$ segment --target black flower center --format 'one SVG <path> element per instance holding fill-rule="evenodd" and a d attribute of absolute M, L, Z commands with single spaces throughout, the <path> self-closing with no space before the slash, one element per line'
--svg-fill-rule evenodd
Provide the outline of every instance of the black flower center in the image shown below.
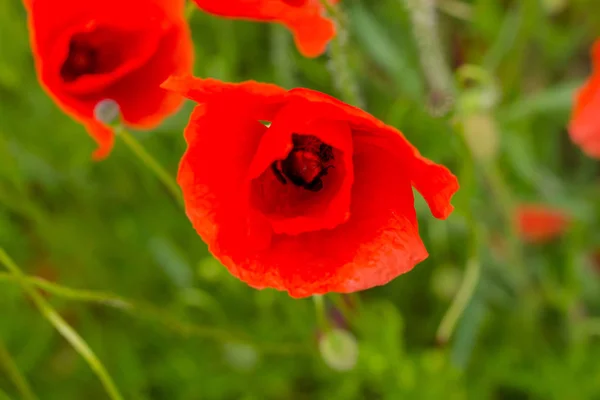
<path fill-rule="evenodd" d="M 69 45 L 68 53 L 60 69 L 60 75 L 64 82 L 71 83 L 84 76 L 89 75 L 94 75 L 111 73 L 121 66 L 126 59 L 127 53 L 125 49 L 135 45 L 135 42 L 121 32 L 107 28 L 98 27 L 92 31 L 79 33 L 72 36 Z"/>
<path fill-rule="evenodd" d="M 98 55 L 97 50 L 83 40 L 77 40 L 77 38 L 73 38 L 69 45 L 69 52 L 67 58 L 63 64 L 60 73 L 61 76 L 65 82 L 72 82 L 83 75 L 97 73 Z"/>
<path fill-rule="evenodd" d="M 277 179 L 283 184 L 287 184 L 288 179 L 295 185 L 311 191 L 320 191 L 323 187 L 323 183 L 322 178 L 327 175 L 329 168 L 334 168 L 330 164 L 334 157 L 332 147 L 323 142 L 315 136 L 311 135 L 304 135 L 293 133 L 292 138 L 293 148 L 286 159 L 274 162 L 271 167 Z"/>

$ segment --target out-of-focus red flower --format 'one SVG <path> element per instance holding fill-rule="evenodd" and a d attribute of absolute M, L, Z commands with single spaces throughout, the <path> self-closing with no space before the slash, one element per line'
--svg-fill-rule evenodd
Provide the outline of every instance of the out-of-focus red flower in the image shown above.
<path fill-rule="evenodd" d="M 561 235 L 567 228 L 571 219 L 564 211 L 544 205 L 538 204 L 524 204 L 517 207 L 515 216 L 518 232 L 524 240 L 534 243 L 540 243 L 548 241 Z"/>
<path fill-rule="evenodd" d="M 193 0 L 203 11 L 220 16 L 225 17 L 267 22 L 277 22 L 282 24 L 292 31 L 298 48 L 303 55 L 310 57 L 318 56 L 324 52 L 327 44 L 335 36 L 335 27 L 333 23 L 323 16 L 324 10 L 319 0 Z M 340 0 L 330 0 L 330 4 L 336 3 Z"/>
<path fill-rule="evenodd" d="M 569 128 L 570 135 L 572 139 L 588 156 L 600 159 L 600 39 L 592 47 L 592 55 L 594 70 L 592 75 L 586 83 L 577 94 L 575 103 Z"/>
<path fill-rule="evenodd" d="M 31 44 L 38 76 L 44 88 L 64 112 L 83 124 L 100 146 L 93 155 L 97 159 L 105 157 L 112 148 L 114 136 L 111 130 L 94 119 L 94 108 L 101 100 L 110 99 L 118 102 L 124 122 L 133 127 L 152 128 L 177 109 L 183 98 L 177 94 L 162 89 L 160 85 L 171 74 L 191 74 L 193 59 L 193 47 L 188 26 L 184 18 L 184 0 L 26 0 L 25 5 L 28 11 Z"/>
<path fill-rule="evenodd" d="M 274 85 L 251 82 L 229 84 L 214 80 L 188 77 L 172 77 L 164 86 L 200 103 L 193 113 L 185 132 L 188 148 L 181 161 L 178 179 L 184 195 L 187 214 L 200 236 L 208 243 L 210 251 L 237 277 L 256 288 L 274 288 L 288 291 L 294 298 L 329 292 L 352 292 L 383 284 L 408 271 L 429 256 L 419 236 L 412 188 L 416 188 L 424 197 L 435 217 L 445 219 L 453 209 L 449 201 L 458 188 L 456 177 L 444 167 L 423 158 L 398 130 L 386 125 L 367 113 L 319 92 L 301 88 L 288 91 Z"/>

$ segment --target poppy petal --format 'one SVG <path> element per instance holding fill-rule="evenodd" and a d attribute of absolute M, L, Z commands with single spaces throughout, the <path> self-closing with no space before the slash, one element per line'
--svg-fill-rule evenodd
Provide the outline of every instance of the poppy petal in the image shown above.
<path fill-rule="evenodd" d="M 352 193 L 351 220 L 330 231 L 324 230 L 294 236 L 284 235 L 274 236 L 267 250 L 257 251 L 238 242 L 220 246 L 221 253 L 216 254 L 234 275 L 256 288 L 272 287 L 288 291 L 293 298 L 329 292 L 351 292 L 384 284 L 399 275 L 408 271 L 428 256 L 419 236 L 410 182 L 403 172 L 402 165 L 393 156 L 380 154 L 378 150 L 365 144 L 365 151 L 355 157 L 356 176 Z"/>
<path fill-rule="evenodd" d="M 206 112 L 205 107 L 198 107 L 193 113 L 186 131 L 186 137 L 190 145 L 181 162 L 178 175 L 178 183 L 183 189 L 187 212 L 196 229 L 209 245 L 214 244 L 219 231 L 227 233 L 231 226 L 245 225 L 244 217 L 248 210 L 240 204 L 240 194 L 242 193 L 247 171 L 266 127 L 257 121 L 245 118 L 229 118 L 226 114 Z M 201 135 L 189 133 L 192 131 L 203 132 Z"/>
<path fill-rule="evenodd" d="M 576 95 L 573 113 L 569 127 L 569 132 L 572 140 L 589 156 L 595 158 L 600 158 L 600 123 L 597 116 L 600 112 L 600 39 L 593 45 L 591 54 L 594 66 L 594 71 L 591 77 Z"/>
<path fill-rule="evenodd" d="M 351 106 L 325 94 L 308 89 L 301 88 L 290 90 L 290 96 L 297 96 L 318 104 L 322 113 L 332 119 L 345 119 L 349 121 L 352 127 L 355 137 L 361 136 L 370 143 L 380 147 L 382 151 L 392 151 L 398 158 L 406 161 L 405 168 L 411 172 L 411 180 L 413 185 L 425 199 L 429 206 L 433 215 L 437 218 L 444 219 L 448 217 L 454 208 L 450 203 L 452 197 L 459 187 L 457 179 L 446 167 L 436 164 L 422 156 L 415 147 L 411 145 L 400 131 L 383 123 L 371 115 L 358 108 Z"/>
<path fill-rule="evenodd" d="M 114 145 L 114 135 L 113 130 L 109 128 L 96 121 L 92 120 L 84 124 L 86 129 L 90 135 L 95 139 L 98 144 L 98 148 L 94 152 L 92 155 L 92 158 L 97 161 L 101 160 L 107 157 L 111 151 Z"/>
<path fill-rule="evenodd" d="M 300 2 L 296 1 L 292 5 L 290 1 L 276 0 L 222 0 L 218 1 L 210 0 L 193 0 L 205 12 L 225 17 L 268 22 L 280 22 L 293 32 L 295 41 L 301 53 L 308 57 L 314 57 L 323 53 L 328 42 L 335 34 L 335 25 L 323 16 L 323 10 L 318 0 L 311 0 Z"/>
<path fill-rule="evenodd" d="M 275 85 L 250 81 L 239 83 L 226 83 L 210 78 L 206 79 L 196 78 L 189 75 L 174 76 L 167 79 L 161 86 L 166 89 L 177 93 L 200 104 L 211 102 L 215 104 L 225 104 L 237 114 L 249 115 L 258 120 L 270 122 L 280 107 L 287 93 L 285 89 Z"/>

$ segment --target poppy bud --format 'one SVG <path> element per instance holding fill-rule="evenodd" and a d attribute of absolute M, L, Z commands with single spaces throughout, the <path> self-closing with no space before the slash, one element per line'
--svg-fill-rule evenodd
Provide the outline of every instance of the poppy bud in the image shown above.
<path fill-rule="evenodd" d="M 224 346 L 224 358 L 235 369 L 247 371 L 254 368 L 258 361 L 258 355 L 255 349 L 250 345 L 243 343 L 226 343 Z"/>
<path fill-rule="evenodd" d="M 112 125 L 118 123 L 121 116 L 120 108 L 117 102 L 111 99 L 104 99 L 97 103 L 94 109 L 94 117 L 97 121 L 106 125 Z"/>
<path fill-rule="evenodd" d="M 466 115 L 463 120 L 463 133 L 466 141 L 474 157 L 480 161 L 492 161 L 496 156 L 499 149 L 499 136 L 497 127 L 492 115 L 488 112 L 481 112 Z"/>
<path fill-rule="evenodd" d="M 350 332 L 339 329 L 333 329 L 322 336 L 319 342 L 319 349 L 324 362 L 331 368 L 338 371 L 348 371 L 353 369 L 357 363 L 359 351 L 356 339 Z"/>

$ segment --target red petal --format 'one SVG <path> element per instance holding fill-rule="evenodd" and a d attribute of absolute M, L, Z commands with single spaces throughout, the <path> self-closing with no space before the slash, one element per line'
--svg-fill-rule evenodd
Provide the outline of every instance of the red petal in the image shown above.
<path fill-rule="evenodd" d="M 98 149 L 93 152 L 92 158 L 97 161 L 99 161 L 107 157 L 114 145 L 114 133 L 111 128 L 106 127 L 98 122 L 92 120 L 84 124 L 89 134 L 95 139 L 98 144 Z"/>
<path fill-rule="evenodd" d="M 552 239 L 563 233 L 567 228 L 570 222 L 570 217 L 567 216 L 565 212 L 559 209 L 544 205 L 538 204 L 525 204 L 518 207 L 515 213 L 515 217 L 518 231 L 524 240 L 534 243 L 541 243 Z"/>
<path fill-rule="evenodd" d="M 289 94 L 309 100 L 318 105 L 322 115 L 332 119 L 347 120 L 350 124 L 355 137 L 361 137 L 368 142 L 378 147 L 383 151 L 392 152 L 404 163 L 404 169 L 411 172 L 409 176 L 413 185 L 421 194 L 427 202 L 435 218 L 446 219 L 454 209 L 450 202 L 452 197 L 459 187 L 456 177 L 444 166 L 436 164 L 422 156 L 415 147 L 410 144 L 400 131 L 383 123 L 371 115 L 358 108 L 351 106 L 325 94 L 308 89 L 292 89 Z M 361 151 L 358 147 L 355 151 Z"/>
<path fill-rule="evenodd" d="M 600 39 L 593 45 L 592 54 L 594 65 L 594 70 L 593 74 L 585 85 L 581 89 L 577 95 L 572 117 L 569 127 L 569 132 L 573 142 L 580 146 L 583 151 L 591 157 L 600 159 L 600 120 L 597 115 L 600 115 Z"/>
<path fill-rule="evenodd" d="M 332 230 L 322 230 L 294 236 L 282 235 L 273 236 L 269 249 L 258 251 L 239 242 L 219 247 L 220 253 L 215 253 L 232 273 L 252 286 L 259 288 L 270 287 L 288 291 L 292 297 L 300 297 L 331 292 L 351 292 L 385 284 L 399 275 L 408 271 L 428 256 L 419 236 L 410 182 L 403 173 L 401 164 L 392 156 L 380 153 L 378 149 L 366 143 L 356 145 L 362 147 L 363 151 L 355 157 L 355 183 L 352 190 L 351 219 Z"/>
<path fill-rule="evenodd" d="M 278 22 L 283 24 L 293 32 L 296 43 L 301 53 L 306 56 L 311 57 L 317 56 L 323 53 L 329 40 L 335 35 L 335 25 L 323 16 L 323 9 L 317 0 L 306 0 L 299 4 L 297 0 L 292 5 L 289 1 L 277 0 L 218 0 L 194 0 L 203 11 L 220 16 L 226 17 L 268 22 Z"/>
<path fill-rule="evenodd" d="M 281 106 L 287 93 L 285 89 L 275 85 L 250 81 L 239 83 L 225 83 L 215 79 L 201 79 L 187 75 L 181 76 L 172 76 L 162 84 L 163 88 L 180 94 L 189 99 L 201 104 L 209 102 L 221 106 L 226 106 L 237 115 L 247 115 L 258 120 L 271 121 Z"/>
<path fill-rule="evenodd" d="M 207 113 L 204 107 L 200 106 L 193 113 L 186 131 L 189 146 L 181 161 L 178 177 L 178 182 L 183 191 L 188 216 L 201 236 L 215 252 L 214 248 L 218 234 L 225 235 L 230 231 L 247 225 L 246 217 L 249 211 L 247 206 L 242 199 L 247 171 L 266 127 L 257 121 L 241 118 L 233 118 L 217 112 Z M 266 241 L 271 240 L 267 236 Z"/>

